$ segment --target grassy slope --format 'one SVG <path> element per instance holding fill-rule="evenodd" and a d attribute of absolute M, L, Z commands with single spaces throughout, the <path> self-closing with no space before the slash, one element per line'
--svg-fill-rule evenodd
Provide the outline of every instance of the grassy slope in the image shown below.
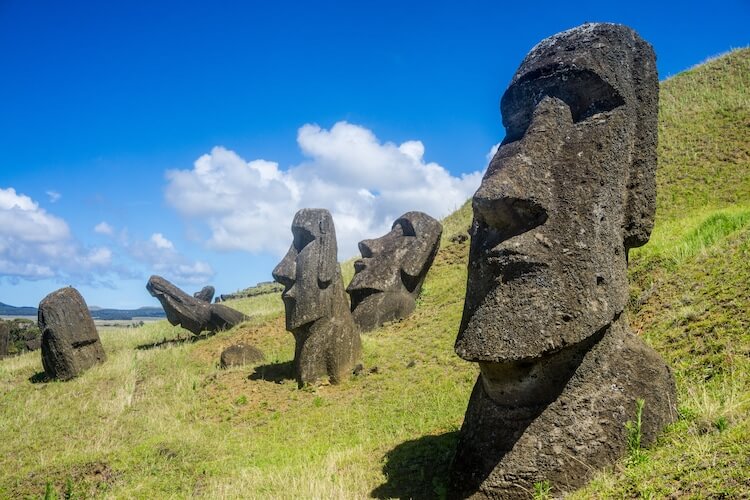
<path fill-rule="evenodd" d="M 448 238 L 467 229 L 472 209 L 467 205 L 446 220 L 443 245 L 425 285 L 416 314 L 403 322 L 389 325 L 364 338 L 365 374 L 341 385 L 300 391 L 291 379 L 292 336 L 284 331 L 280 297 L 267 295 L 236 301 L 235 306 L 254 315 L 253 320 L 233 330 L 196 342 L 180 342 L 186 333 L 161 321 L 135 330 L 106 330 L 102 336 L 109 357 L 107 363 L 70 382 L 39 383 L 40 362 L 38 352 L 0 361 L 0 497 L 40 496 L 48 483 L 60 493 L 122 497 L 176 496 L 306 498 L 428 496 L 439 495 L 477 368 L 453 355 L 452 346 L 460 318 L 464 292 L 467 243 L 453 245 Z M 750 335 L 750 167 L 749 122 L 750 50 L 742 50 L 675 77 L 663 84 L 660 134 L 659 213 L 652 243 L 633 253 L 631 261 L 631 323 L 674 367 L 679 389 L 681 418 L 638 465 L 623 463 L 598 476 L 578 497 L 631 496 L 677 492 L 684 496 L 738 495 L 750 493 L 750 422 Z M 259 366 L 221 370 L 216 365 L 222 348 L 242 338 L 263 348 L 268 360 Z"/>

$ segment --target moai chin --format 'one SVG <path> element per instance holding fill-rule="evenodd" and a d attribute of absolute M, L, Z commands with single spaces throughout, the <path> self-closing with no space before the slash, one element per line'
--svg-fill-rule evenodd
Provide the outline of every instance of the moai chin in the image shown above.
<path fill-rule="evenodd" d="M 288 252 L 272 273 L 275 280 L 285 286 L 282 294 L 286 315 L 286 328 L 294 335 L 296 344 L 294 364 L 298 385 L 314 384 L 326 376 L 332 384 L 339 382 L 350 374 L 361 351 L 361 341 L 358 330 L 352 319 L 337 259 L 337 245 L 333 220 L 329 212 L 323 209 L 302 209 L 295 215 L 292 225 L 293 242 Z"/>
<path fill-rule="evenodd" d="M 635 418 L 636 401 L 644 398 L 642 442 L 651 442 L 659 430 L 675 418 L 675 389 L 671 372 L 660 357 L 630 331 L 624 311 L 628 295 L 627 250 L 647 243 L 654 218 L 658 95 L 654 50 L 630 28 L 611 24 L 587 24 L 543 40 L 526 56 L 502 98 L 501 110 L 507 134 L 490 164 L 473 201 L 473 218 L 465 308 L 454 350 L 462 359 L 480 364 L 480 373 L 469 402 L 451 472 L 450 497 L 528 498 L 535 482 L 548 481 L 556 494 L 583 486 L 593 471 L 617 460 L 626 452 L 626 422 Z"/>
<path fill-rule="evenodd" d="M 393 222 L 391 231 L 380 238 L 360 241 L 359 247 L 362 258 L 354 262 L 355 274 L 346 291 L 350 294 L 352 312 L 355 322 L 362 331 L 371 331 L 386 322 L 407 317 L 414 311 L 417 297 L 420 293 L 423 282 L 439 248 L 442 226 L 437 220 L 422 212 L 413 211 L 404 214 Z"/>

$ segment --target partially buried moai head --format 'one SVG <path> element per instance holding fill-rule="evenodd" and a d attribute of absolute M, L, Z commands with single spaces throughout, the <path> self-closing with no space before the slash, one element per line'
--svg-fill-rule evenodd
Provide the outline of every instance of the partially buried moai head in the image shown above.
<path fill-rule="evenodd" d="M 491 162 L 473 201 L 474 216 L 465 309 L 455 348 L 459 357 L 482 363 L 508 363 L 538 358 L 585 340 L 607 325 L 624 309 L 628 293 L 626 270 L 628 249 L 644 244 L 649 239 L 655 207 L 656 132 L 658 85 L 653 49 L 634 32 L 625 26 L 593 24 L 551 37 L 532 49 L 518 69 L 500 103 L 507 135 Z"/>
<path fill-rule="evenodd" d="M 363 331 L 372 330 L 383 323 L 408 316 L 415 309 L 415 300 L 421 289 L 422 284 L 438 249 L 442 230 L 441 224 L 436 220 L 425 213 L 415 211 L 404 214 L 393 223 L 391 231 L 379 238 L 360 241 L 359 247 L 362 258 L 354 262 L 355 274 L 346 291 L 350 294 L 352 311 L 355 321 Z"/>
<path fill-rule="evenodd" d="M 302 209 L 295 215 L 292 225 L 293 242 L 287 254 L 272 272 L 274 279 L 285 287 L 282 297 L 285 305 L 287 330 L 297 329 L 322 317 L 331 315 L 334 287 L 330 286 L 339 273 L 337 258 L 337 248 L 335 231 L 331 215 L 326 209 Z"/>

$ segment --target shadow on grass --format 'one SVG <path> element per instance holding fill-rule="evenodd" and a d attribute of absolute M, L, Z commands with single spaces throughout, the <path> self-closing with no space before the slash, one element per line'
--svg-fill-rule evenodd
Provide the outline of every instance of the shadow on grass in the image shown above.
<path fill-rule="evenodd" d="M 194 336 L 179 337 L 174 339 L 164 339 L 157 342 L 136 346 L 136 349 L 141 350 L 147 350 L 171 346 L 174 345 L 179 345 L 187 343 L 194 343 L 212 336 L 215 335 L 215 332 L 206 332 L 206 333 Z"/>
<path fill-rule="evenodd" d="M 458 439 L 459 431 L 454 431 L 435 436 L 431 435 L 402 443 L 386 453 L 383 469 L 387 482 L 374 489 L 370 494 L 376 498 L 401 498 L 424 499 L 444 498 L 446 494 L 449 468 L 454 454 Z"/>
<path fill-rule="evenodd" d="M 49 378 L 44 371 L 40 371 L 28 378 L 29 382 L 33 384 L 46 383 L 51 381 L 52 379 Z"/>
<path fill-rule="evenodd" d="M 286 380 L 291 380 L 295 379 L 293 361 L 287 361 L 285 362 L 275 363 L 257 366 L 252 374 L 247 378 L 250 380 L 263 380 L 272 382 L 281 383 Z"/>

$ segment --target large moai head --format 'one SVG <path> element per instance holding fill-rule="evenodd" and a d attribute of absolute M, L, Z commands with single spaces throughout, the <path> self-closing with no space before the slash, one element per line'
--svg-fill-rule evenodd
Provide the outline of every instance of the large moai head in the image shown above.
<path fill-rule="evenodd" d="M 437 220 L 422 212 L 413 211 L 404 214 L 393 223 L 391 231 L 377 239 L 363 240 L 358 244 L 362 258 L 354 262 L 355 274 L 347 290 L 351 298 L 351 306 L 354 319 L 363 331 L 372 330 L 385 322 L 406 317 L 414 311 L 416 298 L 420 292 L 422 284 L 438 250 L 443 227 Z"/>
<path fill-rule="evenodd" d="M 581 487 L 596 469 L 614 462 L 626 452 L 625 423 L 633 418 L 637 400 L 644 399 L 642 443 L 652 442 L 659 430 L 674 419 L 675 386 L 670 370 L 656 352 L 630 331 L 624 311 L 627 295 L 627 251 L 648 241 L 654 218 L 658 84 L 653 49 L 630 28 L 609 24 L 587 24 L 543 40 L 526 56 L 502 98 L 501 109 L 507 133 L 473 199 L 474 216 L 465 305 L 455 349 L 460 358 L 479 363 L 480 373 L 469 401 L 451 470 L 448 497 L 497 498 L 525 498 L 535 483 L 547 480 L 557 494 Z"/>
<path fill-rule="evenodd" d="M 525 58 L 500 102 L 507 135 L 491 162 L 473 201 L 474 216 L 465 309 L 455 348 L 459 357 L 480 363 L 484 375 L 487 365 L 535 359 L 581 342 L 610 323 L 624 308 L 627 296 L 627 250 L 644 244 L 650 236 L 655 208 L 658 83 L 653 49 L 628 27 L 610 24 L 587 24 L 541 41 Z"/>
<path fill-rule="evenodd" d="M 286 255 L 272 272 L 274 279 L 285 287 L 282 296 L 286 312 L 286 328 L 291 331 L 320 318 L 332 315 L 335 287 L 331 286 L 335 278 L 340 274 L 337 258 L 337 247 L 335 229 L 331 215 L 326 209 L 300 209 L 295 216 L 292 225 L 293 242 Z"/>

